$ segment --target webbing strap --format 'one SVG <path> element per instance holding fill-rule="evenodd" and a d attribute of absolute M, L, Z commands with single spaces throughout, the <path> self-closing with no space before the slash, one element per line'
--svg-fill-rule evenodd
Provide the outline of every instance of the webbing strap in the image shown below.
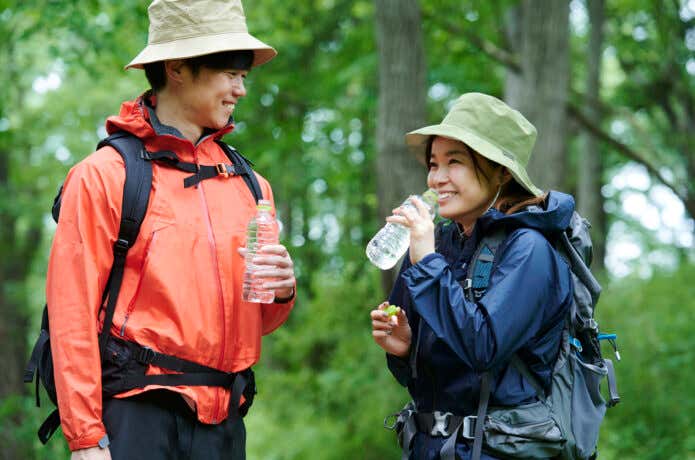
<path fill-rule="evenodd" d="M 405 420 L 400 436 L 400 442 L 402 450 L 402 455 L 401 460 L 408 460 L 410 456 L 412 449 L 412 444 L 416 434 L 418 430 L 415 421 L 412 411 L 408 411 L 410 412 Z"/>
<path fill-rule="evenodd" d="M 130 376 L 127 378 L 123 388 L 119 389 L 119 393 L 137 388 L 143 388 L 149 385 L 176 386 L 212 386 L 230 388 L 235 381 L 235 374 L 227 374 L 219 372 L 217 373 L 196 373 L 174 374 L 142 375 Z"/>
<path fill-rule="evenodd" d="M 459 433 L 463 425 L 463 417 L 461 420 L 452 432 L 445 442 L 440 450 L 440 460 L 456 460 L 457 457 L 456 452 L 456 444 L 459 437 Z"/>
<path fill-rule="evenodd" d="M 519 372 L 534 389 L 536 392 L 538 397 L 543 401 L 547 399 L 546 393 L 541 384 L 539 383 L 537 378 L 533 375 L 528 367 L 515 352 L 510 359 L 510 362 Z"/>
<path fill-rule="evenodd" d="M 38 436 L 40 440 L 45 445 L 51 437 L 53 435 L 60 425 L 60 418 L 59 414 L 58 409 L 55 409 L 45 420 L 40 427 L 38 431 Z"/>
<path fill-rule="evenodd" d="M 106 346 L 109 339 L 113 316 L 123 278 L 126 256 L 129 249 L 135 242 L 147 209 L 152 181 L 152 168 L 150 162 L 143 161 L 145 150 L 141 140 L 129 133 L 123 132 L 118 132 L 101 141 L 98 148 L 108 145 L 116 149 L 123 159 L 125 164 L 125 180 L 118 240 L 113 244 L 114 262 L 110 273 L 107 287 L 108 293 L 102 330 L 99 338 L 100 352 L 103 360 Z"/>
<path fill-rule="evenodd" d="M 491 391 L 491 386 L 490 379 L 491 377 L 490 370 L 481 374 L 481 384 L 480 397 L 477 414 L 475 428 L 474 432 L 475 434 L 471 460 L 480 460 L 482 451 L 483 439 L 483 430 L 485 423 L 485 419 Z"/>
<path fill-rule="evenodd" d="M 237 170 L 237 174 L 241 176 L 247 185 L 253 196 L 256 203 L 264 198 L 256 177 L 252 168 L 253 164 L 235 149 L 224 142 L 218 139 L 217 143 L 223 150 L 232 163 L 238 166 Z"/>
<path fill-rule="evenodd" d="M 612 360 L 608 359 L 603 359 L 605 365 L 607 369 L 607 376 L 609 395 L 609 400 L 607 403 L 608 407 L 612 407 L 620 402 L 620 397 L 617 390 L 617 384 L 615 372 Z"/>

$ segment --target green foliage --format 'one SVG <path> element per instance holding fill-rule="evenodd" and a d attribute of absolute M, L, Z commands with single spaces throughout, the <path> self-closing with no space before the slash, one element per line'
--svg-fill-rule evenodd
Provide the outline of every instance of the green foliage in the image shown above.
<path fill-rule="evenodd" d="M 307 458 L 333 460 L 349 458 L 372 459 L 397 458 L 398 451 L 395 435 L 382 427 L 384 417 L 400 409 L 408 399 L 405 389 L 399 387 L 386 369 L 384 352 L 372 341 L 369 312 L 378 305 L 379 277 L 376 268 L 353 264 L 345 269 L 343 275 L 320 270 L 314 278 L 316 297 L 309 302 L 298 302 L 290 323 L 264 339 L 263 357 L 257 371 L 259 390 L 257 399 L 247 419 L 249 458 L 274 460 Z"/>
<path fill-rule="evenodd" d="M 695 435 L 692 428 L 695 423 L 695 398 L 693 394 L 695 375 L 691 364 L 695 361 L 695 339 L 692 322 L 695 309 L 695 266 L 689 265 L 672 274 L 658 274 L 648 281 L 632 278 L 608 285 L 599 303 L 598 320 L 605 332 L 616 332 L 622 361 L 616 362 L 609 345 L 604 345 L 604 356 L 614 360 L 622 402 L 608 411 L 606 421 L 601 431 L 600 448 L 602 458 L 629 458 L 651 460 L 695 458 Z"/>

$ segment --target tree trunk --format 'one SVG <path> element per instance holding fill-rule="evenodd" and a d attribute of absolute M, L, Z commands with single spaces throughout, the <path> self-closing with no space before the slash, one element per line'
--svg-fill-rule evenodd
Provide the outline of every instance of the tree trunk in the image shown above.
<path fill-rule="evenodd" d="M 585 133 L 580 136 L 580 149 L 578 171 L 577 203 L 579 212 L 592 224 L 592 238 L 594 246 L 593 268 L 600 271 L 604 269 L 606 230 L 606 217 L 603 208 L 603 198 L 601 192 L 603 165 L 599 140 L 589 133 Z M 587 0 L 591 29 L 587 54 L 587 69 L 585 113 L 588 120 L 600 127 L 602 115 L 599 108 L 600 88 L 600 68 L 603 44 L 603 26 L 605 18 L 605 0 Z"/>
<path fill-rule="evenodd" d="M 521 71 L 518 75 L 510 73 L 507 77 L 505 95 L 507 103 L 521 112 L 534 124 L 538 131 L 538 136 L 529 167 L 529 174 L 536 185 L 543 189 L 565 189 L 567 132 L 567 120 L 566 109 L 569 85 L 569 2 L 565 0 L 523 0 L 518 7 L 513 8 L 507 25 L 510 42 L 519 58 Z"/>
<path fill-rule="evenodd" d="M 426 187 L 426 170 L 409 151 L 403 138 L 406 132 L 420 127 L 425 123 L 426 103 L 426 71 L 421 26 L 421 15 L 418 0 L 376 0 L 376 34 L 379 59 L 379 91 L 377 129 L 377 155 L 376 159 L 377 189 L 380 217 L 391 215 L 391 210 L 411 194 L 422 192 Z M 395 270 L 383 273 L 382 283 L 386 293 L 390 290 L 396 274 Z"/>

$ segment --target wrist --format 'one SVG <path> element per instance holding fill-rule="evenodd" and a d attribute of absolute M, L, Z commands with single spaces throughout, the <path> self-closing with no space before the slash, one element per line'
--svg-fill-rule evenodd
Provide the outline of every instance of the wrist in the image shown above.
<path fill-rule="evenodd" d="M 276 295 L 274 299 L 274 303 L 287 303 L 294 299 L 295 295 L 295 290 L 296 289 L 292 288 L 287 296 L 278 296 Z"/>

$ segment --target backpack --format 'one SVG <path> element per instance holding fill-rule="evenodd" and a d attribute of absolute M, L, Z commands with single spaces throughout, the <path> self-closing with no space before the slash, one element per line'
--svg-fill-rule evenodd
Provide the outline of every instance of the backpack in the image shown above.
<path fill-rule="evenodd" d="M 601 334 L 593 314 L 602 288 L 589 269 L 592 256 L 592 245 L 589 233 L 590 224 L 575 211 L 568 228 L 557 236 L 554 246 L 571 268 L 574 293 L 573 300 L 565 320 L 560 349 L 552 373 L 550 390 L 546 392 L 521 358 L 515 353 L 510 362 L 536 390 L 539 401 L 519 407 L 486 407 L 489 400 L 491 372 L 485 372 L 481 377 L 481 391 L 477 415 L 470 422 L 474 445 L 472 460 L 478 460 L 482 446 L 491 452 L 516 458 L 556 458 L 572 460 L 596 458 L 599 429 L 607 408 L 620 402 L 612 360 L 601 357 L 600 340 L 610 341 L 619 360 L 615 334 Z M 508 234 L 503 228 L 482 238 L 472 259 L 463 288 L 469 299 L 480 299 L 488 285 L 495 254 Z M 601 381 L 607 379 L 609 399 L 605 401 L 600 390 Z M 485 420 L 480 425 L 476 420 Z"/>
<path fill-rule="evenodd" d="M 386 418 L 384 426 L 398 431 L 405 458 L 419 421 L 426 415 L 434 433 L 437 429 L 448 437 L 440 452 L 442 460 L 454 460 L 456 440 L 458 436 L 473 442 L 472 460 L 479 460 L 483 449 L 493 455 L 503 458 L 557 458 L 567 460 L 595 459 L 599 429 L 607 407 L 612 407 L 620 401 L 612 361 L 601 356 L 600 341 L 608 340 L 614 348 L 616 359 L 620 361 L 615 334 L 600 334 L 594 312 L 602 288 L 590 271 L 592 248 L 588 222 L 574 211 L 569 227 L 551 242 L 571 268 L 574 297 L 566 317 L 558 356 L 553 367 L 550 390 L 546 392 L 521 358 L 515 353 L 509 361 L 536 391 L 539 401 L 513 407 L 488 407 L 494 370 L 481 373 L 481 388 L 477 414 L 463 417 L 446 413 L 418 414 L 413 403 L 408 403 L 401 412 Z M 497 250 L 507 237 L 508 231 L 504 228 L 499 228 L 482 238 L 469 264 L 466 278 L 461 284 L 467 299 L 474 301 L 481 298 L 487 289 Z M 600 391 L 600 383 L 607 378 L 609 398 L 606 402 Z M 440 222 L 435 231 L 435 240 L 439 243 L 443 226 L 449 222 Z M 388 423 L 389 417 L 396 417 L 393 425 Z"/>
<path fill-rule="evenodd" d="M 233 165 L 220 163 L 213 166 L 181 162 L 172 151 L 147 152 L 140 139 L 127 132 L 117 132 L 100 141 L 97 147 L 112 146 L 121 156 L 125 164 L 125 175 L 119 235 L 113 247 L 114 259 L 108 280 L 103 293 L 101 307 L 105 311 L 102 331 L 99 335 L 99 346 L 102 363 L 102 389 L 105 398 L 128 390 L 153 384 L 169 386 L 188 385 L 220 386 L 230 388 L 232 393 L 230 416 L 244 416 L 251 404 L 256 391 L 253 373 L 250 368 L 238 373 L 229 373 L 158 352 L 109 334 L 123 276 L 127 252 L 136 240 L 147 209 L 152 184 L 152 160 L 192 174 L 184 179 L 184 187 L 194 186 L 203 180 L 221 175 L 241 175 L 257 203 L 263 196 L 257 180 L 251 168 L 251 163 L 234 149 L 221 141 L 217 141 Z M 24 374 L 24 382 L 31 383 L 35 378 L 35 391 L 36 405 L 40 408 L 39 385 L 44 387 L 52 403 L 57 406 L 57 400 L 49 331 L 47 304 L 43 309 L 41 329 Z M 60 415 L 56 408 L 39 427 L 38 438 L 45 445 L 60 425 Z M 145 372 L 150 363 L 179 373 L 174 374 L 146 376 Z M 59 220 L 63 186 L 61 186 L 53 203 L 52 214 L 55 221 Z M 242 394 L 247 399 L 240 408 L 238 403 Z"/>

